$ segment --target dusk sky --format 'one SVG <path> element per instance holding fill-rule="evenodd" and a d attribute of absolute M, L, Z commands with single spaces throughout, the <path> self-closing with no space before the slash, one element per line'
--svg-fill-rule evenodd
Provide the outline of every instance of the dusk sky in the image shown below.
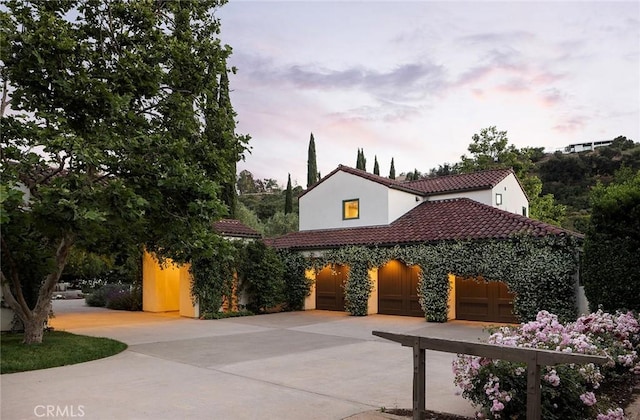
<path fill-rule="evenodd" d="M 466 153 L 473 134 L 490 125 L 508 132 L 509 141 L 517 147 L 543 147 L 551 151 L 572 143 L 611 139 L 621 135 L 640 142 L 640 2 L 493 2 L 263 1 L 232 0 L 215 14 L 222 20 L 222 41 L 234 48 L 230 64 L 239 70 L 231 77 L 232 99 L 239 123 L 237 132 L 250 135 L 252 151 L 237 168 L 250 170 L 256 178 L 275 178 L 283 187 L 290 172 L 293 184 L 306 187 L 307 148 L 311 131 L 315 137 L 318 167 L 323 177 L 341 164 L 355 166 L 358 148 L 363 148 L 370 173 L 376 154 L 382 175 L 387 177 L 392 156 L 397 173 L 417 170 L 424 172 L 446 162 L 455 163 Z"/>

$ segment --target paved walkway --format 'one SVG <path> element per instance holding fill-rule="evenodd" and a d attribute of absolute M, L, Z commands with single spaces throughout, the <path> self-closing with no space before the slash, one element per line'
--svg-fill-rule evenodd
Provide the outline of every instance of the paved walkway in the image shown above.
<path fill-rule="evenodd" d="M 385 408 L 411 408 L 412 354 L 411 350 L 371 335 L 373 330 L 472 340 L 485 335 L 481 324 L 456 321 L 445 324 L 426 323 L 423 319 L 380 315 L 353 318 L 343 313 L 324 311 L 294 312 L 210 321 L 184 319 L 172 313 L 162 314 L 116 311 L 86 307 L 83 300 L 54 301 L 55 318 L 50 323 L 57 329 L 82 334 L 114 338 L 130 345 L 126 351 L 105 359 L 64 367 L 0 376 L 1 404 L 0 417 L 7 420 L 41 418 L 48 405 L 67 412 L 68 416 L 101 419 L 340 419 Z M 455 356 L 447 353 L 427 352 L 427 409 L 473 416 L 473 410 L 469 403 L 456 394 L 450 364 Z"/>

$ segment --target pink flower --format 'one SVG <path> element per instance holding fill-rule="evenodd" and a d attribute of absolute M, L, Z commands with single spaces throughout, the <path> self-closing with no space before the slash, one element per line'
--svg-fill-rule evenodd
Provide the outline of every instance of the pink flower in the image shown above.
<path fill-rule="evenodd" d="M 588 406 L 593 406 L 597 401 L 595 396 L 593 392 L 587 392 L 581 395 L 580 394 L 580 398 L 583 403 Z"/>
<path fill-rule="evenodd" d="M 494 398 L 492 406 L 490 410 L 490 411 L 494 413 L 500 411 L 502 411 L 504 408 L 504 404 L 498 400 Z"/>

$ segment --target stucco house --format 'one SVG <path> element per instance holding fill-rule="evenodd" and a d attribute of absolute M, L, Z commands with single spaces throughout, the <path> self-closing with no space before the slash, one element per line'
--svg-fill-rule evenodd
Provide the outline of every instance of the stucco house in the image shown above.
<path fill-rule="evenodd" d="M 180 316 L 195 318 L 200 318 L 200 309 L 198 303 L 193 301 L 191 294 L 192 277 L 189 271 L 189 265 L 179 265 L 169 261 L 161 266 L 152 254 L 145 252 L 143 259 L 143 311 L 150 312 L 162 312 L 179 311 Z M 212 228 L 227 240 L 258 240 L 262 237 L 258 232 L 235 219 L 223 219 L 214 223 Z M 243 296 L 235 296 L 231 299 L 243 300 Z"/>
<path fill-rule="evenodd" d="M 386 248 L 457 241 L 507 240 L 515 235 L 525 234 L 534 237 L 561 237 L 578 235 L 555 226 L 530 219 L 528 198 L 513 171 L 509 169 L 491 170 L 404 182 L 394 180 L 344 166 L 340 166 L 299 196 L 299 231 L 268 241 L 271 246 L 301 252 L 312 259 L 328 251 L 351 246 Z M 513 322 L 518 319 L 512 314 L 514 294 L 507 285 L 508 281 L 484 281 L 481 277 L 472 279 L 459 276 L 452 269 L 449 273 L 448 311 L 446 318 L 502 322 Z M 373 287 L 367 303 L 367 313 L 415 316 L 425 316 L 419 297 L 420 267 L 409 265 L 395 258 L 381 266 L 370 268 L 368 274 Z M 349 270 L 348 265 L 330 264 L 320 270 L 308 270 L 306 275 L 316 281 L 310 295 L 306 300 L 304 309 L 345 310 L 345 286 Z M 473 273 L 483 273 L 482 267 L 478 267 Z"/>

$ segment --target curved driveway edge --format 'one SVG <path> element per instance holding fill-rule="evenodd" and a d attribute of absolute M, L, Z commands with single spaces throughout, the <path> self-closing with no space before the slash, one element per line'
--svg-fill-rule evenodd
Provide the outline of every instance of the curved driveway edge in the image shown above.
<path fill-rule="evenodd" d="M 182 418 L 245 419 L 343 419 L 359 413 L 387 408 L 411 408 L 412 353 L 409 349 L 373 336 L 370 331 L 376 330 L 472 340 L 485 335 L 480 323 L 454 322 L 443 324 L 426 323 L 423 319 L 380 315 L 350 317 L 343 313 L 323 311 L 294 312 L 206 321 L 181 318 L 173 314 L 132 313 L 85 307 L 82 301 L 55 301 L 56 316 L 51 323 L 55 328 L 81 334 L 113 338 L 127 343 L 129 348 L 116 356 L 71 366 L 0 376 L 2 406 L 0 414 L 3 419 L 43 418 L 42 413 L 51 407 L 72 417 L 99 419 L 169 419 Z M 451 367 L 452 354 L 427 352 L 427 407 L 433 410 L 473 416 L 473 408 L 455 392 Z"/>

